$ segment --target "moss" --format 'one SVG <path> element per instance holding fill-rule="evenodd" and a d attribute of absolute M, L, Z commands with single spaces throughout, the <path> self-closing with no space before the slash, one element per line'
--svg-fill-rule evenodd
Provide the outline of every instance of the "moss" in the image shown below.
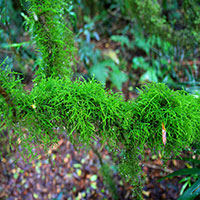
<path fill-rule="evenodd" d="M 31 92 L 24 91 L 19 79 L 15 78 L 14 73 L 7 70 L 0 69 L 0 82 L 2 87 L 6 94 L 1 93 L 0 104 L 0 115 L 3 119 L 1 126 L 14 130 L 15 139 L 20 139 L 23 150 L 21 154 L 27 154 L 32 157 L 37 156 L 33 152 L 33 148 L 38 145 L 43 145 L 45 150 L 58 141 L 58 133 L 53 132 L 53 128 L 64 128 L 66 133 L 74 144 L 90 145 L 95 140 L 100 138 L 102 143 L 106 142 L 114 153 L 120 151 L 121 153 L 120 159 L 117 163 L 122 173 L 127 178 L 140 186 L 139 167 L 140 156 L 143 156 L 147 148 L 156 152 L 160 151 L 164 157 L 168 158 L 173 155 L 179 155 L 184 148 L 191 146 L 194 142 L 199 141 L 199 121 L 200 116 L 199 99 L 183 91 L 175 91 L 171 90 L 164 84 L 157 84 L 153 83 L 145 85 L 139 90 L 139 97 L 126 102 L 120 93 L 114 93 L 110 90 L 106 90 L 101 84 L 94 80 L 85 81 L 79 80 L 72 82 L 70 76 L 68 69 L 70 69 L 70 61 L 73 57 L 74 45 L 73 38 L 69 29 L 65 30 L 64 26 L 60 24 L 60 12 L 63 1 L 41 1 L 31 0 L 30 25 L 40 50 L 43 56 L 43 61 L 38 72 L 34 85 Z M 167 130 L 167 142 L 165 146 L 162 141 L 162 122 Z M 11 134 L 9 142 L 13 142 Z M 15 109 L 16 116 L 12 116 Z M 60 76 L 65 72 L 64 77 Z M 58 27 L 58 30 L 53 27 Z"/>
<path fill-rule="evenodd" d="M 149 148 L 157 152 L 161 151 L 163 155 L 168 158 L 173 155 L 179 155 L 184 148 L 189 146 L 199 138 L 199 133 L 198 135 L 200 116 L 199 99 L 183 91 L 175 91 L 171 90 L 164 84 L 158 84 L 152 83 L 147 85 L 140 89 L 140 94 L 137 99 L 125 102 L 120 94 L 105 90 L 102 85 L 94 80 L 88 82 L 78 80 L 74 82 L 70 80 L 51 77 L 47 79 L 42 79 L 39 84 L 35 84 L 30 94 L 20 91 L 22 93 L 10 93 L 17 111 L 18 121 L 18 125 L 14 122 L 13 126 L 22 142 L 27 146 L 31 143 L 32 145 L 43 144 L 47 149 L 57 141 L 58 134 L 55 134 L 52 129 L 58 127 L 65 127 L 67 133 L 74 144 L 84 144 L 89 146 L 96 138 L 101 138 L 102 143 L 107 142 L 110 147 L 115 151 L 123 147 L 124 151 L 122 158 L 122 164 L 126 163 L 127 168 L 123 167 L 124 173 L 129 173 L 138 172 L 138 156 L 144 153 L 145 149 Z M 162 123 L 164 123 L 167 133 L 167 142 L 165 146 L 162 141 Z M 21 127 L 26 127 L 29 133 L 25 138 L 24 133 L 21 131 Z M 1 108 L 1 113 L 5 115 L 6 101 Z M 33 149 L 29 147 L 30 153 Z M 9 116 L 6 120 L 9 120 Z"/>
<path fill-rule="evenodd" d="M 40 52 L 42 55 L 42 62 L 39 70 L 37 74 L 39 78 L 35 80 L 35 81 L 40 79 L 41 73 L 46 75 L 47 77 L 52 76 L 56 77 L 57 76 L 70 76 L 72 72 L 71 67 L 71 62 L 75 51 L 73 35 L 71 31 L 67 26 L 66 21 L 64 17 L 65 12 L 67 13 L 66 9 L 69 5 L 71 1 L 65 1 L 61 0 L 55 1 L 47 0 L 43 1 L 37 0 L 29 0 L 30 4 L 29 21 L 28 25 L 33 35 L 38 47 Z"/>

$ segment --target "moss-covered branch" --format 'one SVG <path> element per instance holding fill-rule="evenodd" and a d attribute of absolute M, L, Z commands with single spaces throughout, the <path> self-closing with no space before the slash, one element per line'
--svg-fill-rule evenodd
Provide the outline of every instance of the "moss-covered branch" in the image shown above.
<path fill-rule="evenodd" d="M 33 146 L 39 144 L 43 144 L 46 149 L 56 142 L 58 136 L 51 130 L 57 127 L 64 128 L 73 143 L 89 145 L 96 139 L 100 139 L 102 143 L 106 143 L 115 151 L 119 150 L 123 152 L 121 163 L 123 166 L 122 171 L 126 174 L 133 178 L 134 173 L 138 173 L 139 168 L 138 161 L 138 155 L 144 155 L 145 148 L 150 148 L 156 152 L 161 151 L 164 157 L 168 157 L 172 155 L 178 155 L 182 149 L 190 145 L 195 141 L 200 141 L 199 131 L 200 111 L 199 105 L 200 99 L 188 94 L 183 91 L 176 91 L 170 90 L 165 84 L 150 84 L 143 87 L 137 99 L 125 102 L 120 94 L 109 91 L 105 91 L 101 84 L 93 80 L 86 82 L 79 81 L 72 82 L 66 79 L 50 78 L 46 79 L 42 79 L 41 82 L 34 86 L 30 94 L 24 92 L 20 94 L 13 96 L 13 102 L 18 108 L 18 122 L 16 127 L 14 122 L 12 128 L 14 128 L 19 138 L 31 152 L 30 141 Z M 162 139 L 162 123 L 164 123 L 167 133 L 167 142 L 164 146 Z M 20 127 L 26 127 L 29 133 L 25 138 Z M 1 113 L 6 112 L 1 108 Z"/>
<path fill-rule="evenodd" d="M 75 49 L 74 46 L 74 42 L 73 35 L 69 28 L 68 29 L 65 21 L 64 16 L 67 7 L 70 1 L 66 0 L 67 1 L 61 0 L 54 1 L 46 0 L 30 0 L 29 2 L 31 3 L 30 10 L 29 26 L 32 33 L 39 49 L 42 55 L 42 63 L 38 72 L 37 75 L 41 77 L 41 73 L 47 77 L 52 76 L 56 77 L 57 76 L 71 76 L 72 70 L 71 63 Z"/>
<path fill-rule="evenodd" d="M 7 128 L 15 130 L 15 137 L 19 138 L 24 148 L 24 153 L 28 151 L 30 155 L 34 156 L 32 150 L 36 144 L 42 145 L 46 149 L 57 142 L 59 133 L 56 134 L 52 129 L 57 127 L 65 129 L 67 134 L 73 143 L 78 143 L 89 145 L 98 138 L 103 143 L 107 143 L 113 151 L 121 151 L 120 169 L 125 175 L 133 181 L 138 177 L 139 165 L 139 155 L 144 155 L 145 148 L 150 148 L 156 152 L 160 151 L 166 157 L 173 155 L 178 155 L 183 148 L 191 145 L 196 141 L 200 142 L 200 137 L 199 133 L 200 109 L 199 107 L 200 99 L 188 94 L 183 91 L 176 91 L 170 90 L 165 84 L 150 84 L 143 86 L 137 99 L 126 102 L 120 94 L 105 90 L 102 85 L 94 80 L 90 80 L 89 82 L 78 80 L 73 83 L 70 79 L 70 63 L 74 50 L 72 34 L 62 23 L 63 5 L 63 0 L 56 1 L 50 0 L 43 1 L 39 0 L 30 0 L 31 4 L 30 23 L 29 24 L 42 55 L 43 61 L 37 74 L 37 78 L 31 92 L 24 91 L 20 81 L 15 79 L 11 72 L 0 69 L 0 81 L 2 90 L 0 98 L 0 116 L 3 116 L 3 122 Z M 166 145 L 163 144 L 162 135 L 162 122 L 167 130 Z M 13 119 L 13 109 L 15 109 L 16 120 Z M 22 127 L 26 128 L 27 134 L 21 131 Z M 6 95 L 9 94 L 9 101 Z M 8 103 L 12 108 L 8 108 Z M 64 74 L 65 78 L 60 77 Z"/>

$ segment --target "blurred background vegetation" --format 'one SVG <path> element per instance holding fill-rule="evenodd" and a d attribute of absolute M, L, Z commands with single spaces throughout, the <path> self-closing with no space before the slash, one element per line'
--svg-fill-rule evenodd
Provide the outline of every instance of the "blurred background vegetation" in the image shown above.
<path fill-rule="evenodd" d="M 135 88 L 145 81 L 163 82 L 176 89 L 183 87 L 188 91 L 193 93 L 198 91 L 200 86 L 198 69 L 200 64 L 199 59 L 199 43 L 200 3 L 196 0 L 189 1 L 171 0 L 147 0 L 143 1 L 133 0 L 106 0 L 102 1 L 92 0 L 75 0 L 66 13 L 66 20 L 71 21 L 71 29 L 73 30 L 78 51 L 76 60 L 79 60 L 74 65 L 75 77 L 83 76 L 87 79 L 95 75 L 96 79 L 115 91 L 122 91 L 127 99 L 131 98 L 136 90 Z M 40 57 L 30 36 L 31 27 L 27 30 L 25 24 L 25 20 L 29 14 L 25 9 L 29 4 L 23 0 L 0 0 L 1 13 L 0 14 L 1 20 L 0 24 L 1 28 L 0 33 L 0 57 L 2 62 L 8 56 L 6 61 L 9 67 L 14 71 L 23 72 L 25 84 L 31 81 L 33 75 L 40 63 Z"/>

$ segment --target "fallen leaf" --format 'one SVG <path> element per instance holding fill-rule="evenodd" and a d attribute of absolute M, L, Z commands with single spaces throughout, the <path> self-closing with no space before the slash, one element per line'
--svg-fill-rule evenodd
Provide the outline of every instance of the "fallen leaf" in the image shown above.
<path fill-rule="evenodd" d="M 80 176 L 81 176 L 82 172 L 80 169 L 77 169 L 77 175 Z"/>
<path fill-rule="evenodd" d="M 36 200 L 38 198 L 38 194 L 34 193 L 33 192 L 33 196 Z"/>
<path fill-rule="evenodd" d="M 93 189 L 97 189 L 97 187 L 96 182 L 92 182 L 91 185 L 91 186 Z"/>
<path fill-rule="evenodd" d="M 144 191 L 143 189 L 142 193 L 146 196 L 149 197 L 150 195 L 150 191 Z"/>
<path fill-rule="evenodd" d="M 90 178 L 91 181 L 96 181 L 97 179 L 97 175 L 92 175 Z"/>

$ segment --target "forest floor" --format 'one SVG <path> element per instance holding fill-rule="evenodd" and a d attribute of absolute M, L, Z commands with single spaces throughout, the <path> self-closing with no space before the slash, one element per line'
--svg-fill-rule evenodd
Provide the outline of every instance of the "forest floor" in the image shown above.
<path fill-rule="evenodd" d="M 64 135 L 60 135 L 58 144 L 49 151 L 48 157 L 41 148 L 37 149 L 39 156 L 37 160 L 33 160 L 31 163 L 24 162 L 18 151 L 13 150 L 11 157 L 3 153 L 0 165 L 0 199 L 13 200 L 31 200 L 35 199 L 46 200 L 77 200 L 92 199 L 96 200 L 109 199 L 114 199 L 105 183 L 100 171 L 100 164 L 98 156 L 91 150 L 85 148 L 81 148 L 77 151 Z M 166 168 L 164 168 L 161 159 L 147 151 L 145 157 L 145 161 L 140 163 L 141 166 L 145 175 L 145 184 L 143 188 L 143 198 L 147 200 L 174 200 L 178 197 L 181 187 L 180 178 L 167 179 L 160 182 L 157 180 L 173 171 L 185 167 L 182 161 L 173 160 L 167 162 Z M 112 189 L 113 195 L 117 196 L 120 200 L 136 199 L 132 195 L 132 191 L 133 187 L 128 183 L 126 183 L 122 177 L 120 177 L 115 168 L 110 154 L 104 146 L 100 153 L 102 161 L 109 165 L 112 172 L 112 180 L 115 184 Z M 99 149 L 99 145 L 95 145 L 95 148 Z"/>

